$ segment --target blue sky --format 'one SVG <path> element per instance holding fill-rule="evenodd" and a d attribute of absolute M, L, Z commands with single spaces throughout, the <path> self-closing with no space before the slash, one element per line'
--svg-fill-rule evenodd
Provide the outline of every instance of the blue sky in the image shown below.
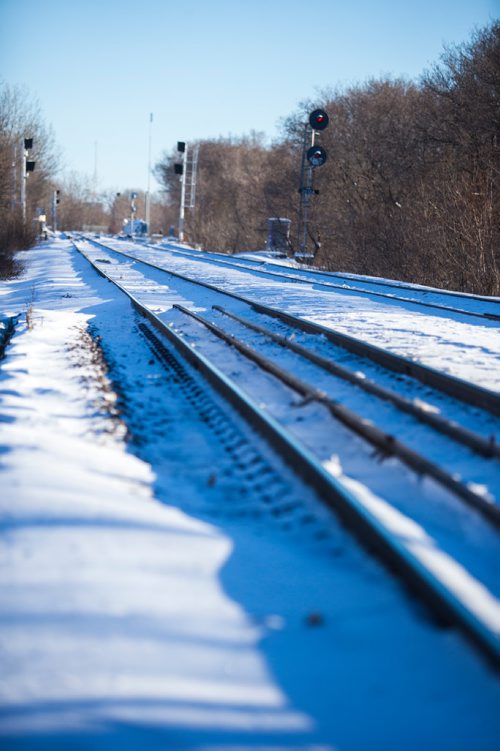
<path fill-rule="evenodd" d="M 500 0 L 421 0 L 409 3 L 386 0 L 258 0 L 176 0 L 22 0 L 0 0 L 0 76 L 10 84 L 24 84 L 39 101 L 47 122 L 52 125 L 67 168 L 93 175 L 97 142 L 97 169 L 100 188 L 146 188 L 150 113 L 155 113 L 151 131 L 153 162 L 178 141 L 263 130 L 271 140 L 278 134 L 279 119 L 291 113 L 302 99 L 314 99 L 320 89 L 383 75 L 401 76 L 414 79 L 439 58 L 445 44 L 467 42 L 474 28 L 481 27 L 500 16 Z"/>

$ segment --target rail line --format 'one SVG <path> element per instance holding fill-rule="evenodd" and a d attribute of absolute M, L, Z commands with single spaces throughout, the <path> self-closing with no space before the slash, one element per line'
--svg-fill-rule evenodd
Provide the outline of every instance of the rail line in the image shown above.
<path fill-rule="evenodd" d="M 375 550 L 383 561 L 403 579 L 413 590 L 417 591 L 430 608 L 447 622 L 455 625 L 474 643 L 496 669 L 500 669 L 500 607 L 497 600 L 485 590 L 480 582 L 466 575 L 463 583 L 442 579 L 441 563 L 434 561 L 426 542 L 403 538 L 394 533 L 373 508 L 368 507 L 342 483 L 326 470 L 320 461 L 269 414 L 261 409 L 234 383 L 183 337 L 142 303 L 121 284 L 106 273 L 101 266 L 75 245 L 77 249 L 99 274 L 110 281 L 128 297 L 136 311 L 177 349 L 181 356 L 191 363 L 227 402 L 231 404 L 283 459 L 318 495 L 342 519 L 345 524 L 369 550 Z M 447 558 L 447 566 L 453 568 L 455 563 Z"/>
<path fill-rule="evenodd" d="M 500 313 L 486 312 L 476 312 L 411 297 L 404 297 L 394 293 L 383 292 L 371 289 L 369 287 L 392 287 L 396 290 L 405 289 L 418 293 L 419 291 L 409 285 L 399 284 L 391 284 L 377 280 L 363 281 L 366 287 L 355 286 L 352 278 L 335 273 L 330 274 L 336 278 L 345 279 L 345 283 L 336 283 L 320 277 L 330 276 L 329 272 L 307 269 L 307 270 L 279 267 L 280 271 L 261 268 L 258 262 L 251 269 L 253 273 L 264 275 L 270 277 L 283 278 L 294 283 L 312 283 L 323 288 L 338 290 L 347 293 L 360 294 L 384 298 L 394 302 L 402 302 L 428 308 L 484 320 L 495 321 L 500 321 Z M 208 254 L 198 251 L 192 252 L 182 249 L 176 249 L 170 252 L 178 253 L 200 261 L 218 264 L 238 269 L 249 268 L 248 264 L 243 264 L 240 260 L 221 258 L 215 253 Z M 457 293 L 449 292 L 448 295 L 462 299 L 472 299 Z M 422 290 L 421 294 L 434 294 Z M 145 246 L 154 249 L 154 245 Z M 474 298 L 483 301 L 483 297 Z M 498 305 L 500 311 L 500 301 Z"/>
<path fill-rule="evenodd" d="M 334 344 L 343 348 L 356 355 L 366 358 L 391 371 L 409 376 L 451 397 L 488 411 L 496 416 L 500 416 L 500 394 L 415 361 L 403 357 L 349 335 L 279 310 L 228 290 L 219 288 L 210 283 L 199 280 L 139 258 L 128 252 L 114 248 L 92 239 L 90 243 L 180 279 L 230 297 L 252 307 L 256 311 L 276 318 L 288 325 L 307 333 L 320 334 Z"/>
<path fill-rule="evenodd" d="M 174 307 L 199 322 L 224 341 L 234 347 L 246 357 L 256 363 L 263 369 L 269 372 L 295 391 L 304 399 L 317 402 L 326 406 L 333 416 L 366 440 L 386 456 L 396 456 L 419 475 L 428 475 L 471 505 L 486 517 L 494 526 L 500 527 L 500 507 L 491 503 L 440 467 L 404 444 L 394 436 L 386 433 L 367 420 L 337 402 L 309 383 L 305 382 L 262 355 L 232 334 L 225 331 L 219 326 L 177 303 Z M 471 444 L 474 440 L 483 452 L 488 451 L 489 443 L 471 433 Z M 317 359 L 303 347 L 299 348 L 291 344 L 290 348 L 304 357 Z M 455 438 L 461 434 L 461 430 L 454 431 L 454 426 L 450 423 L 444 423 L 449 435 Z M 498 455 L 498 450 L 493 455 L 493 449 L 498 447 L 493 447 L 490 456 Z M 329 369 L 330 361 L 322 363 Z M 269 332 L 265 332 L 265 336 L 275 337 Z M 265 331 L 259 326 L 261 332 Z"/>

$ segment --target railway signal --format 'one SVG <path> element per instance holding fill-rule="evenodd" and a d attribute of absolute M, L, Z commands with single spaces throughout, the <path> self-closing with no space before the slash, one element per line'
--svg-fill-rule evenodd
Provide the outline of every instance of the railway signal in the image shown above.
<path fill-rule="evenodd" d="M 327 153 L 323 147 L 319 146 L 313 146 L 308 149 L 306 157 L 307 157 L 307 160 L 312 167 L 316 167 L 321 166 L 326 162 L 327 158 Z"/>
<path fill-rule="evenodd" d="M 329 123 L 329 117 L 325 110 L 321 109 L 317 109 L 310 113 L 309 118 L 309 123 L 311 127 L 314 131 L 320 131 L 325 130 Z"/>
<path fill-rule="evenodd" d="M 21 203 L 23 223 L 26 223 L 26 184 L 29 173 L 34 171 L 36 162 L 32 160 L 27 161 L 28 153 L 33 147 L 33 137 L 23 139 L 23 147 L 22 152 L 23 156 L 22 161 L 21 188 Z"/>
<path fill-rule="evenodd" d="M 313 258 L 314 254 L 308 253 L 307 247 L 309 232 L 309 217 L 311 196 L 320 194 L 318 190 L 313 187 L 313 179 L 314 169 L 323 166 L 327 160 L 327 152 L 323 147 L 315 143 L 316 137 L 329 126 L 329 116 L 325 110 L 318 108 L 309 113 L 308 122 L 304 124 L 304 137 L 303 144 L 301 174 L 299 191 L 300 197 L 300 208 L 298 228 L 298 251 L 294 254 L 297 259 Z M 320 244 L 316 243 L 316 250 Z"/>
<path fill-rule="evenodd" d="M 199 150 L 199 144 L 194 144 L 194 146 L 182 141 L 177 141 L 177 152 L 182 155 L 182 162 L 178 162 L 174 164 L 174 174 L 180 175 L 181 189 L 178 236 L 181 243 L 184 239 L 185 208 L 193 209 L 195 204 L 197 169 Z"/>
<path fill-rule="evenodd" d="M 57 207 L 60 203 L 60 195 L 61 193 L 59 189 L 53 190 L 52 203 L 52 227 L 54 234 L 57 230 Z"/>

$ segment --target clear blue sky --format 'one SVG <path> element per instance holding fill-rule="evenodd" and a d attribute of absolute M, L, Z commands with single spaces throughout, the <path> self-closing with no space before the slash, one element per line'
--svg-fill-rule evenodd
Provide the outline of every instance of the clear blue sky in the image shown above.
<path fill-rule="evenodd" d="M 292 112 L 301 100 L 314 98 L 320 89 L 388 74 L 415 79 L 440 56 L 444 44 L 467 42 L 474 28 L 481 27 L 500 16 L 500 0 L 377 0 L 175 0 L 0 0 L 0 76 L 10 84 L 24 84 L 40 102 L 46 121 L 52 125 L 67 168 L 93 175 L 96 143 L 99 184 L 101 188 L 146 188 L 150 113 L 155 113 L 151 130 L 153 163 L 178 141 L 263 130 L 271 140 L 278 134 L 278 121 Z"/>

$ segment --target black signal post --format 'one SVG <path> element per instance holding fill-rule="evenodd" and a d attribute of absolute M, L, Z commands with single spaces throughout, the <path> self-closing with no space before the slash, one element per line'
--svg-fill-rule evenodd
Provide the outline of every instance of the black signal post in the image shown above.
<path fill-rule="evenodd" d="M 21 184 L 21 203 L 23 223 L 24 225 L 26 222 L 26 183 L 29 173 L 34 171 L 36 162 L 32 160 L 28 160 L 29 151 L 33 150 L 33 138 L 24 138 L 22 144 L 22 161 Z"/>
<path fill-rule="evenodd" d="M 52 197 L 52 227 L 55 234 L 57 231 L 57 207 L 60 203 L 60 199 L 61 191 L 58 189 L 54 189 Z"/>
<path fill-rule="evenodd" d="M 310 206 L 311 197 L 320 193 L 314 189 L 313 184 L 314 169 L 323 165 L 327 160 L 327 152 L 323 147 L 315 143 L 317 136 L 328 127 L 329 117 L 325 110 L 318 108 L 311 112 L 307 122 L 304 126 L 304 135 L 299 193 L 300 197 L 300 207 L 298 229 L 298 250 L 295 254 L 296 259 L 300 260 L 314 257 L 314 253 L 308 253 L 307 247 Z"/>

